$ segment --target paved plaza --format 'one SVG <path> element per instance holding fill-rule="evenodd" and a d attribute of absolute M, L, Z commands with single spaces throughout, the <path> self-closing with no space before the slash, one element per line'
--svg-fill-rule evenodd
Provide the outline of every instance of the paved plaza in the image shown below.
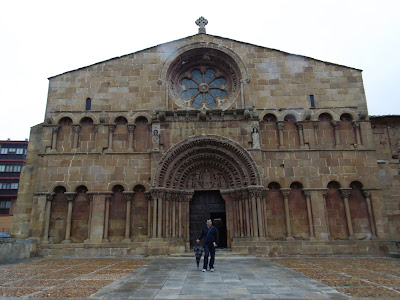
<path fill-rule="evenodd" d="M 345 299 L 353 297 L 362 298 L 400 298 L 400 261 L 391 259 L 331 258 L 280 259 L 232 257 L 217 258 L 214 272 L 201 273 L 201 268 L 197 269 L 194 258 L 172 258 L 160 257 L 149 259 L 38 259 L 16 264 L 0 266 L 0 296 L 5 297 L 36 298 L 72 298 L 115 299 L 120 298 L 141 299 L 145 298 L 188 299 L 239 298 L 282 299 L 322 299 L 326 298 Z"/>

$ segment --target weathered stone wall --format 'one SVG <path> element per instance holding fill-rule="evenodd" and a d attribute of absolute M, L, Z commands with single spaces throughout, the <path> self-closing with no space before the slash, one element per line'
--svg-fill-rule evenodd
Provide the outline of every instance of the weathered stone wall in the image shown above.
<path fill-rule="evenodd" d="M 12 262 L 18 260 L 34 257 L 36 256 L 36 241 L 28 239 L 22 239 L 0 238 L 0 264 L 5 263 Z"/>
<path fill-rule="evenodd" d="M 164 154 L 182 141 L 205 135 L 227 138 L 248 152 L 257 167 L 261 186 L 268 187 L 273 183 L 274 187 L 262 196 L 266 204 L 265 215 L 257 216 L 272 239 L 286 239 L 290 230 L 293 239 L 348 239 L 350 234 L 357 239 L 371 238 L 375 228 L 379 238 L 388 238 L 399 228 L 393 219 L 388 227 L 387 212 L 399 209 L 395 196 L 389 199 L 381 192 L 382 172 L 388 170 L 377 164 L 376 141 L 368 118 L 361 71 L 279 51 L 206 35 L 197 35 L 51 77 L 46 112 L 46 124 L 39 125 L 32 130 L 27 164 L 23 171 L 13 231 L 14 236 L 44 238 L 46 224 L 45 211 L 49 212 L 48 236 L 50 243 L 68 242 L 67 228 L 71 227 L 70 241 L 74 242 L 99 244 L 105 241 L 121 243 L 126 240 L 140 241 L 157 231 L 151 224 L 157 221 L 151 214 L 166 208 L 164 204 L 149 204 L 148 195 L 135 192 L 128 212 L 128 193 L 140 185 L 148 192 L 153 185 L 154 176 Z M 231 106 L 227 110 L 213 109 L 206 111 L 180 109 L 168 87 L 168 71 L 175 58 L 185 51 L 203 47 L 216 50 L 231 57 L 240 71 L 240 91 L 236 93 Z M 343 191 L 350 188 L 353 182 L 361 183 L 361 190 L 353 191 L 347 198 L 349 208 L 346 215 Z M 233 231 L 235 219 L 232 199 L 227 196 L 227 218 Z M 361 192 L 368 191 L 374 212 L 368 213 L 367 196 Z M 86 98 L 92 99 L 91 111 L 85 111 Z M 77 189 L 83 185 L 88 192 L 85 197 Z M 314 95 L 316 107 L 310 107 L 310 95 Z M 379 146 L 377 151 L 388 155 L 387 148 Z M 188 229 L 182 225 L 179 229 L 182 237 Z M 332 181 L 338 186 L 334 189 L 327 189 Z M 284 200 L 281 190 L 289 194 Z M 68 205 L 67 193 L 73 200 Z M 183 220 L 189 219 L 183 210 Z"/>
<path fill-rule="evenodd" d="M 386 213 L 388 217 L 387 227 L 391 238 L 398 239 L 400 232 L 400 186 L 399 163 L 400 141 L 400 117 L 396 116 L 384 116 L 380 117 L 373 117 L 371 120 L 373 133 L 373 137 L 377 153 L 379 173 L 379 178 L 383 187 L 383 195 L 386 205 Z"/>

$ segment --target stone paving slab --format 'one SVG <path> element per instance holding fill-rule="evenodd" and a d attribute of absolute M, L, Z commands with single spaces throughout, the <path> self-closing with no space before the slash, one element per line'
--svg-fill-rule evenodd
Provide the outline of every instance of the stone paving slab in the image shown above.
<path fill-rule="evenodd" d="M 331 298 L 338 299 L 355 297 L 360 298 L 400 298 L 400 261 L 395 259 L 347 258 L 297 258 L 293 259 L 243 258 L 217 258 L 215 272 L 203 272 L 196 268 L 194 259 L 188 258 L 121 259 L 115 258 L 91 259 L 36 259 L 10 265 L 0 265 L 0 299 L 53 298 L 123 299 L 141 299 L 145 298 L 162 299 L 239 299 L 243 298 L 266 299 L 327 299 Z"/>
<path fill-rule="evenodd" d="M 348 297 L 325 284 L 317 284 L 316 281 L 272 261 L 260 258 L 218 258 L 215 265 L 215 272 L 208 271 L 204 273 L 196 267 L 194 259 L 186 258 L 158 258 L 123 278 L 118 287 L 105 287 L 90 298 L 117 298 L 121 296 L 121 292 L 133 287 L 130 295 L 125 295 L 130 299 L 147 297 L 157 299 L 175 299 L 184 298 L 191 299 L 228 298 L 264 298 L 268 299 L 287 298 L 307 299 L 326 298 L 346 298 Z M 164 282 L 161 288 L 150 288 L 149 284 L 155 281 Z"/>

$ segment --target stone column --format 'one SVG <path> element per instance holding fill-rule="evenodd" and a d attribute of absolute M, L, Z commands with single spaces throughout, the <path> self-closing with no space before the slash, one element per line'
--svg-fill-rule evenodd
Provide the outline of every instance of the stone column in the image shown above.
<path fill-rule="evenodd" d="M 95 124 L 93 128 L 94 134 L 94 146 L 92 150 L 91 148 L 91 152 L 97 152 L 98 138 L 98 133 L 99 125 L 97 124 Z"/>
<path fill-rule="evenodd" d="M 129 124 L 127 125 L 128 127 L 128 151 L 133 151 L 133 144 L 134 136 L 134 132 L 136 125 L 134 124 Z"/>
<path fill-rule="evenodd" d="M 171 218 L 170 213 L 171 215 L 171 208 L 170 210 L 171 204 L 171 193 L 166 192 L 165 203 L 165 237 L 169 237 L 172 235 L 170 234 L 171 228 Z"/>
<path fill-rule="evenodd" d="M 190 199 L 193 197 L 189 194 L 186 194 L 185 197 L 185 205 L 186 209 L 185 214 L 185 238 L 186 242 L 190 242 L 190 230 L 189 226 L 190 220 L 189 221 L 190 209 Z"/>
<path fill-rule="evenodd" d="M 116 125 L 113 124 L 108 126 L 109 133 L 108 140 L 108 147 L 107 151 L 109 152 L 113 152 L 113 134 L 115 130 L 116 126 Z"/>
<path fill-rule="evenodd" d="M 267 204 L 267 190 L 265 189 L 263 189 L 262 194 L 262 204 L 263 208 L 264 222 L 264 230 L 265 236 L 268 240 L 269 239 L 268 228 L 268 221 Z"/>
<path fill-rule="evenodd" d="M 131 217 L 131 205 L 133 197 L 133 192 L 123 191 L 126 201 L 126 215 L 125 234 L 125 238 L 121 241 L 124 242 L 131 242 L 130 235 Z"/>
<path fill-rule="evenodd" d="M 293 239 L 291 229 L 290 215 L 289 208 L 289 204 L 288 199 L 290 191 L 288 190 L 284 190 L 286 191 L 281 191 L 281 192 L 284 202 L 285 217 L 287 234 L 287 240 Z"/>
<path fill-rule="evenodd" d="M 246 237 L 251 237 L 251 233 L 250 228 L 251 228 L 250 221 L 250 209 L 248 193 L 243 191 L 242 196 L 244 199 L 245 206 L 246 224 Z"/>
<path fill-rule="evenodd" d="M 319 121 L 313 121 L 312 124 L 313 122 L 314 134 L 315 142 L 315 146 L 318 147 L 318 133 Z"/>
<path fill-rule="evenodd" d="M 331 121 L 332 127 L 333 127 L 335 142 L 335 146 L 336 148 L 340 146 L 339 131 L 339 122 L 337 121 Z"/>
<path fill-rule="evenodd" d="M 172 200 L 172 207 L 171 205 L 172 214 L 171 219 L 172 217 L 172 237 L 175 238 L 176 236 L 176 200 L 175 196 Z"/>
<path fill-rule="evenodd" d="M 157 210 L 158 215 L 157 218 L 157 238 L 161 238 L 162 236 L 162 225 L 163 207 L 163 201 L 162 197 L 159 196 L 157 199 L 157 205 L 158 211 Z"/>
<path fill-rule="evenodd" d="M 327 232 L 328 240 L 330 237 L 330 231 L 329 220 L 327 208 L 327 198 L 328 194 L 326 191 L 324 194 L 323 192 L 324 204 L 324 211 L 326 223 Z"/>
<path fill-rule="evenodd" d="M 342 195 L 344 202 L 346 218 L 349 236 L 349 239 L 353 239 L 354 238 L 354 234 L 352 225 L 352 221 L 350 212 L 349 203 L 349 199 L 351 192 L 351 190 L 342 190 Z"/>
<path fill-rule="evenodd" d="M 46 195 L 46 199 L 45 216 L 45 223 L 43 239 L 42 243 L 44 244 L 48 244 L 49 242 L 49 229 L 50 225 L 51 209 L 51 205 L 52 201 L 54 198 L 54 193 L 52 193 Z"/>
<path fill-rule="evenodd" d="M 106 195 L 105 199 L 106 201 L 105 210 L 104 225 L 104 229 L 103 242 L 109 242 L 108 236 L 109 226 L 109 217 L 110 209 L 111 195 Z"/>
<path fill-rule="evenodd" d="M 61 128 L 61 126 L 59 125 L 57 125 L 53 127 L 52 138 L 52 143 L 51 152 L 57 152 L 57 140 L 59 132 Z"/>
<path fill-rule="evenodd" d="M 89 200 L 89 209 L 88 224 L 88 228 L 87 239 L 83 241 L 85 242 L 83 243 L 88 243 L 90 242 L 91 224 L 92 217 L 93 203 L 93 194 L 88 194 Z"/>
<path fill-rule="evenodd" d="M 153 213 L 152 228 L 153 230 L 152 237 L 155 238 L 157 237 L 157 204 L 157 199 L 155 195 L 152 195 L 153 209 Z"/>
<path fill-rule="evenodd" d="M 283 132 L 284 126 L 284 122 L 280 121 L 278 122 L 277 123 L 278 132 L 279 140 L 279 147 L 277 148 L 282 149 L 286 148 L 284 146 Z"/>
<path fill-rule="evenodd" d="M 71 242 L 70 237 L 71 232 L 72 214 L 73 206 L 73 202 L 76 196 L 76 193 L 64 193 L 64 195 L 67 199 L 68 203 L 67 222 L 66 230 L 65 235 L 65 240 L 61 242 L 64 243 L 69 243 Z"/>
<path fill-rule="evenodd" d="M 79 125 L 73 125 L 73 148 L 74 150 L 78 150 L 79 137 L 80 129 L 81 131 L 81 126 Z"/>
<path fill-rule="evenodd" d="M 233 235 L 234 237 L 238 237 L 240 236 L 239 221 L 239 216 L 238 197 L 236 193 L 232 195 L 233 220 L 234 230 Z"/>
<path fill-rule="evenodd" d="M 182 202 L 180 198 L 179 200 L 178 207 L 179 205 L 178 212 L 178 237 L 181 238 L 182 236 Z"/>
<path fill-rule="evenodd" d="M 262 190 L 256 190 L 257 214 L 258 229 L 259 235 L 260 237 L 264 237 L 264 228 L 263 215 L 263 211 L 261 199 L 262 195 Z"/>
<path fill-rule="evenodd" d="M 238 193 L 239 200 L 238 198 L 239 210 L 240 230 L 240 237 L 244 237 L 245 235 L 244 217 L 243 210 L 243 200 L 241 196 L 241 192 L 239 195 Z"/>
<path fill-rule="evenodd" d="M 375 222 L 373 214 L 372 201 L 371 193 L 368 191 L 364 191 L 364 195 L 366 199 L 367 208 L 370 225 L 371 229 L 372 239 L 376 239 L 377 237 L 376 231 Z"/>
<path fill-rule="evenodd" d="M 311 194 L 310 192 L 306 192 L 304 193 L 306 200 L 307 212 L 308 220 L 310 235 L 310 239 L 315 239 L 314 229 L 313 224 L 313 217 L 311 203 Z"/>
<path fill-rule="evenodd" d="M 259 236 L 258 225 L 257 210 L 256 201 L 257 203 L 256 196 L 256 191 L 254 190 L 249 190 L 249 195 L 251 203 L 251 207 L 253 231 L 253 237 L 257 237 Z"/>
<path fill-rule="evenodd" d="M 352 124 L 354 128 L 356 137 L 356 147 L 361 146 L 362 146 L 361 134 L 360 123 L 360 122 L 353 121 Z"/>
<path fill-rule="evenodd" d="M 149 238 L 152 237 L 152 200 L 149 193 L 147 193 L 147 201 L 148 205 L 147 224 L 147 235 Z"/>
<path fill-rule="evenodd" d="M 298 132 L 300 147 L 300 148 L 304 148 L 305 144 L 304 143 L 304 137 L 303 124 L 298 122 L 297 121 L 296 125 Z"/>

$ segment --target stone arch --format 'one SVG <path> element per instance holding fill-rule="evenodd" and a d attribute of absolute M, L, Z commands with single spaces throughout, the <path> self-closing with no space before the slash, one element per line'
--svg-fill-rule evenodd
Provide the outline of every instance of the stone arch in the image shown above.
<path fill-rule="evenodd" d="M 84 113 L 86 114 L 82 114 L 78 116 L 77 115 L 77 120 L 79 120 L 79 125 L 82 121 L 82 119 L 87 118 L 93 119 L 92 120 L 94 124 L 98 124 L 99 122 L 99 121 L 96 115 L 92 113 Z"/>
<path fill-rule="evenodd" d="M 60 243 L 64 240 L 67 224 L 68 201 L 65 196 L 66 189 L 64 185 L 56 185 L 53 190 L 54 193 L 52 202 L 50 215 L 49 234 L 49 242 L 56 244 Z"/>
<path fill-rule="evenodd" d="M 370 239 L 372 235 L 371 225 L 369 219 L 368 214 L 367 203 L 363 191 L 363 184 L 359 181 L 354 181 L 349 184 L 351 189 L 349 199 L 349 205 L 352 224 L 353 225 L 354 237 L 357 239 Z"/>
<path fill-rule="evenodd" d="M 322 148 L 334 148 L 335 146 L 335 134 L 333 125 L 334 119 L 331 113 L 329 112 L 323 112 L 319 114 L 318 118 L 318 122 L 317 137 L 318 141 L 317 144 Z"/>
<path fill-rule="evenodd" d="M 262 114 L 261 112 L 260 118 L 262 121 L 267 122 L 277 122 L 278 120 L 278 116 L 276 114 L 269 112 L 263 112 Z"/>
<path fill-rule="evenodd" d="M 67 184 L 66 186 L 65 182 L 61 182 L 57 181 L 58 182 L 55 182 L 49 187 L 48 192 L 51 193 L 55 193 L 56 189 L 56 188 L 61 187 L 63 187 L 65 189 L 65 193 L 66 192 L 70 191 L 67 188 Z"/>
<path fill-rule="evenodd" d="M 260 140 L 262 148 L 270 150 L 271 149 L 277 149 L 279 146 L 279 138 L 277 125 L 278 117 L 274 114 L 270 112 L 266 112 L 265 114 L 261 115 L 260 129 L 259 134 L 260 132 Z"/>
<path fill-rule="evenodd" d="M 72 121 L 72 125 L 76 125 L 77 123 L 76 115 L 75 117 L 73 114 L 69 113 L 65 114 L 61 114 L 56 117 L 53 122 L 55 124 L 59 124 L 62 119 L 65 118 L 70 118 Z"/>
<path fill-rule="evenodd" d="M 336 120 L 337 122 L 339 120 L 339 116 L 331 110 L 325 109 L 321 110 L 318 110 L 320 111 L 314 113 L 312 116 L 311 120 L 314 121 L 318 121 L 320 116 L 324 114 L 327 114 L 331 116 L 332 118 L 332 120 Z"/>
<path fill-rule="evenodd" d="M 340 122 L 338 127 L 339 131 L 339 136 L 340 144 L 345 147 L 350 147 L 350 145 L 358 144 L 357 143 L 356 138 L 356 134 L 353 126 L 354 122 L 354 116 L 350 113 L 346 112 L 340 115 Z"/>
<path fill-rule="evenodd" d="M 142 186 L 146 192 L 147 191 L 150 189 L 150 184 L 148 182 L 144 182 L 138 181 L 139 182 L 135 182 L 131 190 L 134 191 L 135 191 L 135 188 L 139 187 L 137 186 Z"/>
<path fill-rule="evenodd" d="M 109 183 L 107 187 L 107 190 L 113 192 L 115 187 L 118 185 L 122 186 L 124 191 L 128 191 L 130 190 L 128 184 L 124 183 L 126 182 L 118 181 L 113 181 Z"/>
<path fill-rule="evenodd" d="M 84 152 L 88 152 L 95 148 L 95 125 L 92 117 L 90 116 L 85 116 L 80 119 L 79 123 L 81 127 L 80 129 L 79 136 L 79 151 Z"/>
<path fill-rule="evenodd" d="M 70 152 L 73 147 L 73 124 L 74 126 L 73 118 L 72 120 L 69 116 L 65 116 L 58 121 L 58 125 L 61 127 L 57 136 L 57 142 L 56 149 L 60 152 Z"/>
<path fill-rule="evenodd" d="M 291 232 L 294 238 L 299 239 L 309 239 L 310 234 L 308 218 L 307 205 L 305 195 L 303 189 L 303 183 L 296 181 L 290 185 L 290 192 L 288 196 Z"/>
<path fill-rule="evenodd" d="M 266 214 L 268 234 L 269 237 L 274 240 L 281 240 L 286 238 L 286 224 L 285 217 L 284 204 L 281 192 L 281 185 L 277 182 L 270 182 L 268 185 L 268 189 L 266 197 Z"/>
<path fill-rule="evenodd" d="M 152 143 L 151 132 L 151 128 L 149 120 L 146 116 L 142 115 L 138 115 L 134 120 L 135 128 L 134 139 L 134 143 L 133 148 L 135 152 L 143 152 L 148 150 L 151 149 Z"/>
<path fill-rule="evenodd" d="M 90 204 L 90 200 L 87 194 L 88 188 L 84 185 L 79 185 L 75 188 L 76 196 L 73 202 L 73 207 L 71 219 L 71 234 L 70 238 L 72 242 L 82 243 L 84 240 L 88 239 L 88 227 Z"/>
<path fill-rule="evenodd" d="M 244 62 L 238 54 L 226 46 L 210 42 L 198 42 L 188 45 L 184 46 L 178 49 L 173 48 L 173 50 L 168 52 L 164 63 L 160 71 L 159 76 L 159 82 L 161 83 L 167 80 L 167 73 L 170 66 L 177 57 L 186 52 L 195 49 L 206 48 L 218 50 L 224 53 L 229 56 L 235 61 L 239 68 L 242 76 L 241 79 L 250 82 L 250 77 L 247 68 Z M 168 44 L 165 44 L 161 47 L 165 47 L 168 50 Z"/>
<path fill-rule="evenodd" d="M 153 178 L 152 187 L 161 187 L 181 189 L 187 186 L 188 178 L 195 176 L 199 168 L 208 169 L 207 174 L 204 178 L 200 178 L 196 189 L 213 189 L 210 185 L 210 181 L 205 182 L 206 180 L 219 177 L 216 171 L 220 167 L 224 167 L 224 174 L 221 173 L 225 180 L 230 179 L 226 184 L 226 188 L 240 188 L 252 185 L 261 185 L 259 173 L 255 163 L 247 151 L 240 145 L 226 138 L 212 135 L 202 135 L 189 138 L 178 143 L 167 151 L 162 158 Z M 221 187 L 215 187 L 214 188 L 221 189 Z"/>
<path fill-rule="evenodd" d="M 148 114 L 143 112 L 140 112 L 133 114 L 131 118 L 133 121 L 133 123 L 135 123 L 137 118 L 142 117 L 146 118 L 148 122 L 148 124 L 151 124 L 152 122 L 152 117 Z"/>
<path fill-rule="evenodd" d="M 130 213 L 130 235 L 133 240 L 139 239 L 141 235 L 142 236 L 147 234 L 148 222 L 148 210 L 149 208 L 148 195 L 146 192 L 148 189 L 148 184 L 137 182 L 133 188 L 134 193 L 133 196 Z"/>
<path fill-rule="evenodd" d="M 128 147 L 128 119 L 123 115 L 118 115 L 114 120 L 115 126 L 115 130 L 113 134 L 113 140 L 112 149 L 115 151 L 123 151 L 127 149 Z"/>
<path fill-rule="evenodd" d="M 325 195 L 326 212 L 329 231 L 329 235 L 330 239 L 339 240 L 344 240 L 348 238 L 348 231 L 344 204 L 340 190 L 341 186 L 339 182 L 335 181 L 330 181 L 327 185 L 328 190 Z"/>
<path fill-rule="evenodd" d="M 127 190 L 125 185 L 120 184 L 116 183 L 118 184 L 113 184 L 112 188 L 112 192 L 110 204 L 109 216 L 109 220 L 108 237 L 111 242 L 120 242 L 123 240 L 125 233 L 126 211 L 127 208 L 125 196 L 123 192 Z"/>

